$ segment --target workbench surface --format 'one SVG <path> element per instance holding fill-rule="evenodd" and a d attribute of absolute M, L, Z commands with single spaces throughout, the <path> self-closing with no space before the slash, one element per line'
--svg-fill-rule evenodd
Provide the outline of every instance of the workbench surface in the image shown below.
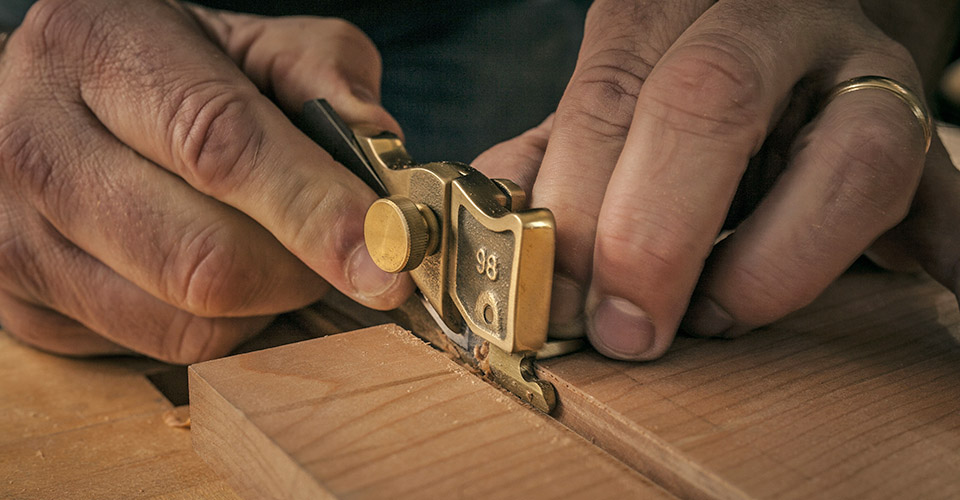
<path fill-rule="evenodd" d="M 733 341 L 682 338 L 663 360 L 648 364 L 618 363 L 587 352 L 543 363 L 539 373 L 556 384 L 561 397 L 558 420 L 677 495 L 707 498 L 803 497 L 826 491 L 836 496 L 901 497 L 905 496 L 948 497 L 960 495 L 960 315 L 952 295 L 925 278 L 885 273 L 867 268 L 849 273 L 812 306 L 773 326 Z M 236 498 L 233 492 L 192 452 L 190 431 L 178 425 L 188 416 L 186 407 L 176 407 L 148 380 L 148 375 L 165 373 L 173 367 L 134 358 L 75 360 L 40 353 L 0 333 L 0 498 Z M 287 318 L 272 327 L 274 337 L 297 339 L 297 325 Z"/>

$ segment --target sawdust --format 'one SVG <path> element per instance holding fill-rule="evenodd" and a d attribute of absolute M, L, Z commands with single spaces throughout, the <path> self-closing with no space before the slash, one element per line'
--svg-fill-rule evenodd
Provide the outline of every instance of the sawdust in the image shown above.
<path fill-rule="evenodd" d="M 164 424 L 171 428 L 190 429 L 191 425 L 191 421 L 189 415 L 185 417 L 178 412 L 175 408 L 174 410 L 170 410 L 164 413 L 162 417 Z"/>
<path fill-rule="evenodd" d="M 478 363 L 478 367 L 485 376 L 490 377 L 491 375 L 491 370 L 489 362 L 489 351 L 490 347 L 488 342 L 484 341 L 474 347 L 474 356 Z"/>

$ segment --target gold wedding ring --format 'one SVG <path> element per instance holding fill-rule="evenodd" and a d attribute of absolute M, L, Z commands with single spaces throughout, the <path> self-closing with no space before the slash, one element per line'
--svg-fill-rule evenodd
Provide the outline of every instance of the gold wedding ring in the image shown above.
<path fill-rule="evenodd" d="M 933 128 L 931 119 L 920 97 L 900 82 L 883 76 L 869 75 L 850 79 L 842 82 L 832 89 L 826 98 L 825 104 L 842 95 L 859 90 L 868 89 L 876 89 L 888 91 L 896 96 L 908 106 L 921 125 L 925 143 L 925 152 L 928 151 L 931 143 Z"/>

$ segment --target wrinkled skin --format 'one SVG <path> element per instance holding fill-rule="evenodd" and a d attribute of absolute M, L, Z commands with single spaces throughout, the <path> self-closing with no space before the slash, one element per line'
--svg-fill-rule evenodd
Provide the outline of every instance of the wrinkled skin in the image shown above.
<path fill-rule="evenodd" d="M 864 251 L 881 264 L 903 269 L 918 264 L 956 293 L 960 237 L 954 226 L 960 218 L 960 178 L 936 138 L 927 156 L 919 121 L 894 94 L 876 89 L 843 95 L 820 109 L 825 95 L 839 82 L 862 75 L 886 75 L 921 93 L 921 78 L 911 53 L 870 21 L 857 1 L 680 0 L 675 2 L 600 0 L 589 11 L 578 65 L 555 114 L 538 127 L 481 155 L 474 164 L 490 176 L 512 177 L 532 193 L 531 205 L 551 207 L 557 219 L 558 243 L 551 330 L 555 336 L 575 335 L 585 328 L 593 345 L 606 356 L 630 360 L 651 360 L 665 353 L 679 328 L 701 336 L 734 336 L 778 319 L 812 301 Z M 933 20 L 954 2 L 933 0 L 912 6 L 914 11 L 930 6 Z M 715 247 L 715 240 L 725 226 L 737 230 Z"/>
<path fill-rule="evenodd" d="M 362 33 L 342 21 L 311 18 L 266 19 L 202 10 L 159 1 L 40 0 L 0 54 L 0 323 L 15 336 L 46 350 L 69 354 L 136 352 L 181 364 L 221 355 L 265 326 L 273 315 L 318 299 L 329 284 L 371 307 L 397 306 L 412 289 L 409 278 L 376 271 L 361 245 L 361 219 L 374 194 L 295 129 L 285 117 L 310 97 L 323 96 L 352 124 L 367 123 L 400 133 L 398 125 L 378 104 L 380 69 L 376 50 Z M 530 132 L 493 148 L 475 161 L 488 175 L 513 178 L 532 193 L 532 205 L 552 208 L 558 220 L 558 255 L 552 333 L 564 337 L 586 330 L 599 352 L 621 359 L 652 359 L 664 354 L 680 326 L 694 334 L 731 336 L 774 320 L 808 303 L 865 250 L 882 263 L 908 268 L 914 261 L 955 291 L 960 187 L 956 173 L 937 140 L 925 156 L 919 124 L 897 97 L 877 90 L 848 94 L 819 109 L 827 90 L 847 78 L 869 74 L 891 76 L 919 92 L 922 80 L 909 51 L 874 24 L 856 1 L 680 0 L 671 2 L 599 0 L 591 8 L 577 68 L 555 115 Z M 715 248 L 714 240 L 724 225 L 738 230 Z"/>
<path fill-rule="evenodd" d="M 317 301 L 330 284 L 371 307 L 396 307 L 413 289 L 408 277 L 382 273 L 371 261 L 362 242 L 362 216 L 376 195 L 293 126 L 286 116 L 308 99 L 325 95 L 349 123 L 368 123 L 400 133 L 398 125 L 379 104 L 380 54 L 359 30 L 343 21 L 311 18 L 266 19 L 218 13 L 156 1 L 75 0 L 38 2 L 10 38 L 0 59 L 0 277 L 0 323 L 15 336 L 42 349 L 73 355 L 132 352 L 183 364 L 222 355 L 264 327 L 274 314 Z"/>

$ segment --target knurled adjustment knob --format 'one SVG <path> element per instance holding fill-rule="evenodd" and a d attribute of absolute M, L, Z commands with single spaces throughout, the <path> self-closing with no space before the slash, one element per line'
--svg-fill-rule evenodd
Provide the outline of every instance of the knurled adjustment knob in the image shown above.
<path fill-rule="evenodd" d="M 375 201 L 367 211 L 364 223 L 364 235 L 367 249 L 376 265 L 386 272 L 396 273 L 409 271 L 418 267 L 426 256 L 435 252 L 438 232 L 436 218 L 430 208 L 419 204 L 403 196 L 392 196 Z"/>

